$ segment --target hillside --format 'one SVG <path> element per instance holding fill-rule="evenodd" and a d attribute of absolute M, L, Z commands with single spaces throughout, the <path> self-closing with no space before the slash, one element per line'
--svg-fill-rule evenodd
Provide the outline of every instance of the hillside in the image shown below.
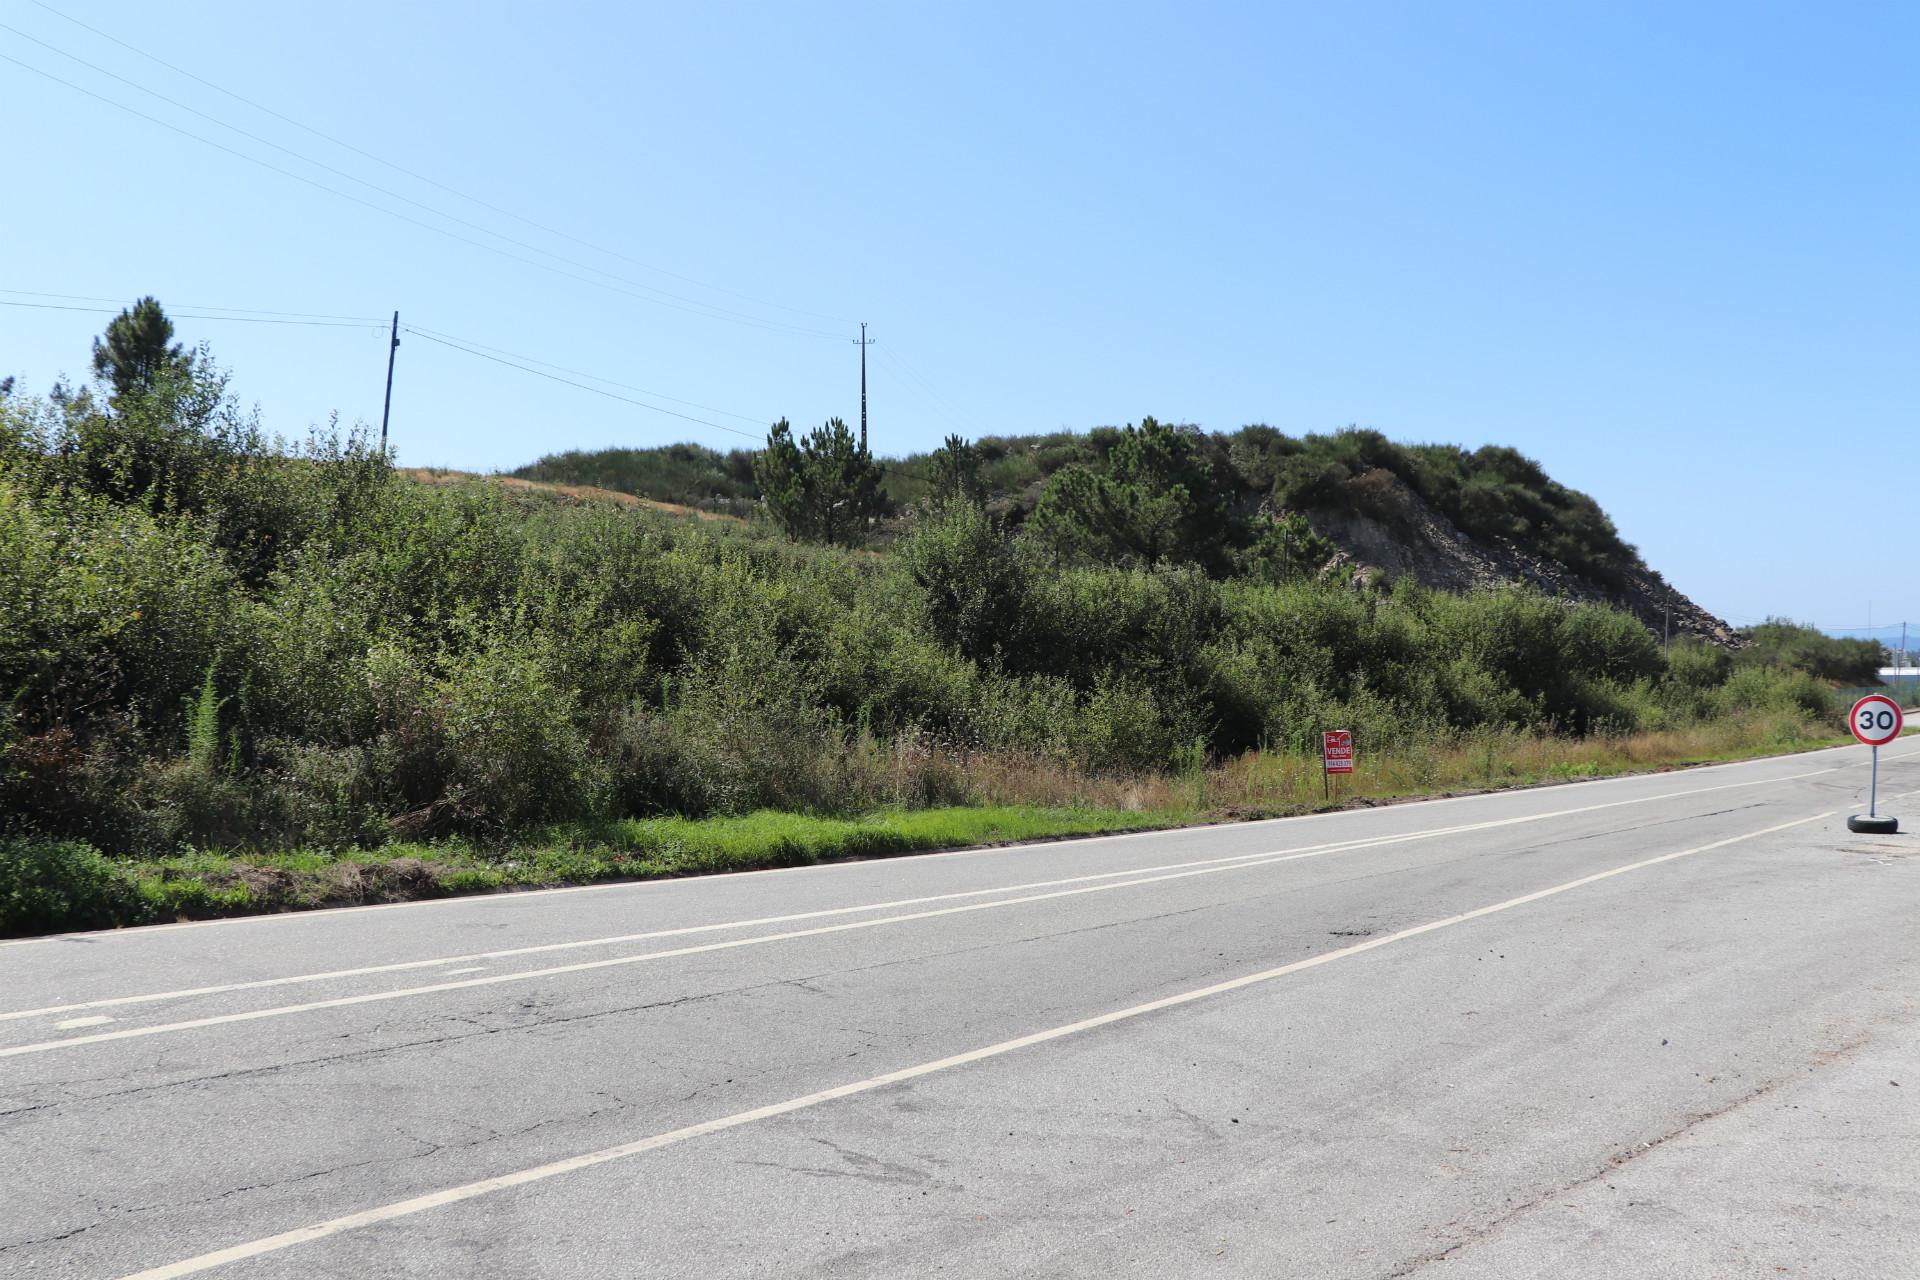
<path fill-rule="evenodd" d="M 1733 628 L 1670 587 L 1639 555 L 1590 496 L 1554 482 L 1536 463 L 1510 449 L 1397 444 L 1370 430 L 1292 437 L 1259 424 L 1229 434 L 1177 428 L 1194 442 L 1203 483 L 1241 544 L 1252 540 L 1262 521 L 1297 513 L 1328 546 L 1317 567 L 1323 577 L 1351 573 L 1357 580 L 1391 582 L 1409 576 L 1426 587 L 1457 593 L 1521 582 L 1568 601 L 1609 603 L 1630 611 L 1651 629 L 1737 647 L 1742 642 Z M 558 485 L 589 485 L 688 508 L 745 514 L 758 500 L 750 453 L 678 444 L 656 449 L 623 449 L 551 455 L 512 473 L 518 478 Z M 985 437 L 969 446 L 988 505 L 1016 528 L 1032 515 L 1056 475 L 1071 468 L 1103 475 L 1122 430 L 1100 427 L 1089 432 Z M 917 504 L 929 495 L 936 454 L 879 461 L 894 527 L 910 524 Z"/>
<path fill-rule="evenodd" d="M 952 831 L 1054 833 L 1313 805 L 1321 731 L 1348 728 L 1378 796 L 1512 782 L 1787 746 L 1833 732 L 1834 684 L 1871 669 L 1876 653 L 1778 624 L 1740 649 L 1659 641 L 1647 628 L 1662 585 L 1591 499 L 1555 483 L 1513 451 L 1397 446 L 1370 432 L 1292 438 L 1262 427 L 1219 436 L 1153 422 L 1074 435 L 960 441 L 877 469 L 840 423 L 750 458 L 695 448 L 562 456 L 508 478 L 397 468 L 363 433 L 322 431 L 293 446 L 258 427 L 203 352 L 104 396 L 0 397 L 0 931 L 366 895 L 633 874 L 640 851 L 655 874 L 797 857 L 789 833 L 884 811 L 934 813 L 927 827 L 847 836 L 864 853 L 952 842 Z M 722 822 L 734 842 L 702 853 L 660 822 Z M 209 881 L 210 859 L 276 857 L 273 873 Z M 1536 583 L 1543 591 L 1435 591 L 1497 582 Z M 1683 606 L 1678 629 L 1727 638 Z"/>

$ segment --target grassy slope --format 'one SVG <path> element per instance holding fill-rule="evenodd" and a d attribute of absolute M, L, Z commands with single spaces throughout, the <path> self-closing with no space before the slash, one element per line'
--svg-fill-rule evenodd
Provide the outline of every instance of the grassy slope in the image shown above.
<path fill-rule="evenodd" d="M 595 486 L 541 481 L 513 475 L 484 475 L 441 468 L 401 468 L 399 473 L 418 483 L 434 486 L 445 486 L 472 483 L 496 484 L 510 490 L 547 497 L 560 501 L 610 503 L 617 506 L 646 509 L 670 515 L 713 521 L 742 522 L 736 517 Z"/>

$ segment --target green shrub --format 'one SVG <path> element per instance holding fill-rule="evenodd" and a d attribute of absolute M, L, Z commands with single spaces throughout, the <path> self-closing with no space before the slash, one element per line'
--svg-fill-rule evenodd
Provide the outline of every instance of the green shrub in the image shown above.
<path fill-rule="evenodd" d="M 1880 668 L 1888 664 L 1888 653 L 1878 640 L 1835 638 L 1808 626 L 1797 625 L 1785 619 L 1774 618 L 1740 633 L 1749 645 L 1738 654 L 1742 663 L 1790 667 L 1837 684 L 1858 686 L 1878 683 Z"/>
<path fill-rule="evenodd" d="M 0 934 L 20 934 L 107 927 L 140 922 L 145 915 L 132 880 L 90 845 L 79 841 L 17 835 L 0 837 Z"/>
<path fill-rule="evenodd" d="M 496 632 L 465 653 L 446 654 L 432 667 L 390 647 L 370 659 L 368 677 L 382 706 L 387 729 L 372 767 L 387 774 L 409 806 L 405 828 L 415 834 L 454 830 L 496 835 L 557 818 L 593 816 L 604 802 L 605 766 L 589 752 L 586 737 L 576 724 L 577 693 L 559 683 L 538 643 Z"/>
<path fill-rule="evenodd" d="M 935 636 L 971 662 L 991 662 L 1017 656 L 1027 641 L 1029 567 L 1017 556 L 999 521 L 978 504 L 953 503 L 925 511 L 895 549 L 902 566 L 922 595 L 927 619 Z"/>
<path fill-rule="evenodd" d="M 1830 687 L 1806 672 L 1761 666 L 1744 666 L 1736 669 L 1723 685 L 1713 692 L 1712 705 L 1719 714 L 1736 714 L 1749 711 L 1794 711 L 1806 717 L 1836 724 L 1841 720 L 1834 708 Z"/>
<path fill-rule="evenodd" d="M 1403 580 L 1388 591 L 1319 575 L 1333 551 L 1301 513 L 1323 503 L 1403 524 L 1423 500 L 1475 533 L 1523 538 L 1594 580 L 1645 570 L 1598 509 L 1513 451 L 1398 445 L 1371 431 L 1291 438 L 1263 425 L 1228 436 L 1160 425 L 949 443 L 925 468 L 889 471 L 888 492 L 924 500 L 890 554 L 788 544 L 765 522 L 681 521 L 610 504 L 563 502 L 494 483 L 410 484 L 361 436 L 330 429 L 297 446 L 263 440 L 204 361 L 178 387 L 43 403 L 0 397 L 0 832 L 83 841 L 113 856 L 289 844 L 332 849 L 411 834 L 505 840 L 558 819 L 788 809 L 825 815 L 965 799 L 968 760 L 981 752 L 1068 772 L 1196 771 L 1199 760 L 1265 747 L 1310 753 L 1324 728 L 1349 727 L 1370 756 L 1483 737 L 1626 730 L 1722 715 L 1830 723 L 1820 678 L 1856 670 L 1871 653 L 1771 623 L 1738 658 L 1685 641 L 1668 656 L 1629 614 L 1513 588 L 1452 597 Z M 753 458 L 684 447 L 593 458 L 546 458 L 529 472 L 716 504 L 754 499 Z"/>

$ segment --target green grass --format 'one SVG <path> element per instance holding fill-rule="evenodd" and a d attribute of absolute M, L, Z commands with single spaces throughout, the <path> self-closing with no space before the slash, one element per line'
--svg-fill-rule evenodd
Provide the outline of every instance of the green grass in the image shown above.
<path fill-rule="evenodd" d="M 702 874 L 1184 825 L 1204 818 L 1188 809 L 1125 810 L 988 806 L 878 812 L 850 820 L 771 811 L 699 820 L 668 818 L 552 828 L 538 839 L 500 849 L 464 842 L 392 843 L 376 849 L 275 851 L 240 855 L 190 851 L 157 860 L 128 864 L 89 861 L 86 875 L 119 881 L 85 900 L 105 902 L 75 926 L 122 925 L 454 895 L 498 890 Z M 60 915 L 65 899 L 40 896 L 33 913 L 0 911 L 0 934 L 41 932 L 70 926 Z"/>
<path fill-rule="evenodd" d="M 1755 735 L 1737 743 L 1700 738 L 1640 739 L 1641 751 L 1610 750 L 1599 739 L 1575 744 L 1549 738 L 1500 744 L 1483 764 L 1472 746 L 1416 757 L 1363 757 L 1361 773 L 1346 781 L 1332 806 L 1322 800 L 1316 761 L 1254 753 L 1229 770 L 1171 781 L 1134 808 L 1001 805 L 878 811 L 855 819 L 771 811 L 705 819 L 665 818 L 556 826 L 504 849 L 466 841 L 396 842 L 374 849 L 302 849 L 240 854 L 187 851 L 158 860 L 124 864 L 101 858 L 81 844 L 8 837 L 0 861 L 14 882 L 0 898 L 0 934 L 145 923 L 622 880 L 673 877 L 1181 826 L 1211 821 L 1279 816 L 1363 803 L 1611 776 L 1686 765 L 1757 758 L 1836 745 L 1846 738 Z"/>

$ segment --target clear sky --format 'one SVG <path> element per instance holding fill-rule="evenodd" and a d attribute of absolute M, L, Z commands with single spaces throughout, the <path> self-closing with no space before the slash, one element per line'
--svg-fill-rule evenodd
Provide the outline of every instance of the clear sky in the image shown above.
<path fill-rule="evenodd" d="M 857 321 L 871 322 L 872 427 L 878 452 L 924 449 L 947 433 L 1028 432 L 1161 417 L 1225 430 L 1259 420 L 1295 432 L 1365 424 L 1401 440 L 1513 444 L 1601 502 L 1651 562 L 1707 607 L 1742 622 L 1776 611 L 1837 628 L 1920 617 L 1909 517 L 1920 329 L 1919 7 L 1906 4 L 908 5 L 181 3 L 0 0 L 0 104 L 9 188 L 0 208 L 0 300 L 90 306 L 26 292 L 357 317 L 386 317 L 630 385 L 618 393 L 706 421 L 666 417 L 408 336 L 400 350 L 392 435 L 403 463 L 506 469 L 554 449 L 693 440 L 727 448 L 781 414 L 801 424 L 857 413 Z M 273 429 L 298 434 L 330 413 L 378 422 L 386 343 L 376 329 L 181 319 L 182 337 L 208 341 Z M 38 393 L 61 372 L 81 377 L 103 314 L 0 306 L 0 367 Z M 358 204 L 82 95 L 20 62 L 366 202 Z M 62 14 L 404 170 L 332 144 L 69 22 Z"/>

